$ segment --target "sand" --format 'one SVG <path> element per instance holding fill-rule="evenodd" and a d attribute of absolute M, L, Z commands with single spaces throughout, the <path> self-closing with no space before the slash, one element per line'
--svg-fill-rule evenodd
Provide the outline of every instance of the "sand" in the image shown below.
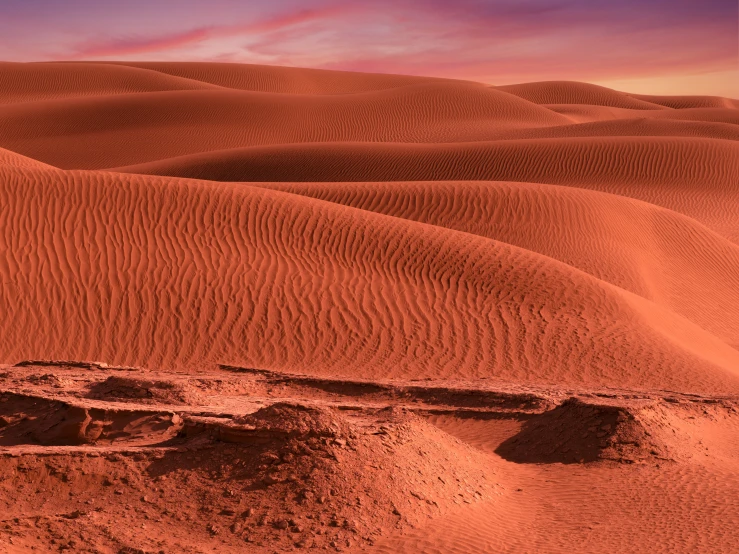
<path fill-rule="evenodd" d="M 0 552 L 277 552 L 319 549 L 349 552 L 733 552 L 739 550 L 739 520 L 733 508 L 739 484 L 739 102 L 726 98 L 634 95 L 583 83 L 549 82 L 498 87 L 466 81 L 228 64 L 94 63 L 0 64 L 0 405 Z"/>

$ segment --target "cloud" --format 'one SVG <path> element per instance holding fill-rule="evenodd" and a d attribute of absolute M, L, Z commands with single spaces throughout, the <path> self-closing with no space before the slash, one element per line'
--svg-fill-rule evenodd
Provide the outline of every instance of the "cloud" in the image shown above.
<path fill-rule="evenodd" d="M 72 46 L 69 56 L 79 59 L 128 56 L 138 54 L 146 54 L 178 49 L 200 43 L 212 39 L 237 36 L 256 36 L 298 26 L 313 21 L 322 21 L 350 11 L 350 6 L 329 6 L 318 9 L 305 9 L 250 21 L 244 23 L 206 26 L 154 37 L 133 36 L 83 41 Z"/>
<path fill-rule="evenodd" d="M 168 50 L 196 43 L 208 38 L 210 30 L 206 28 L 200 28 L 158 37 L 136 37 L 108 39 L 97 41 L 86 41 L 73 46 L 73 56 L 81 58 L 126 56 L 136 54 Z"/>

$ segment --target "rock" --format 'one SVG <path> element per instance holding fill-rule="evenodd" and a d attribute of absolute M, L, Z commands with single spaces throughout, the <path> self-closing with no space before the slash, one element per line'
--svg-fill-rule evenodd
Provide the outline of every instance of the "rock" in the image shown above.
<path fill-rule="evenodd" d="M 276 484 L 281 482 L 281 480 L 278 476 L 272 475 L 268 475 L 263 478 L 263 480 L 264 484 L 268 486 Z"/>
<path fill-rule="evenodd" d="M 262 456 L 266 464 L 273 465 L 271 464 L 279 463 L 280 459 L 276 454 L 272 453 L 266 453 Z"/>

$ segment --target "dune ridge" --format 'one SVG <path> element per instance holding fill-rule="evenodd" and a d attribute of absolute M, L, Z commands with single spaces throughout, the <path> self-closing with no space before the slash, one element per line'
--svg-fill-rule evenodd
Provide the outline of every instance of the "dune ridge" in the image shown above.
<path fill-rule="evenodd" d="M 562 186 L 504 182 L 440 182 L 347 183 L 262 183 L 257 185 L 474 234 L 517 246 L 551 257 L 679 313 L 730 343 L 739 335 L 739 297 L 736 292 L 739 281 L 734 269 L 739 263 L 739 247 L 689 217 L 646 203 L 611 194 Z M 535 227 L 529 224 L 530 220 L 539 222 Z"/>
<path fill-rule="evenodd" d="M 114 171 L 141 174 L 156 174 L 222 181 L 312 181 L 358 181 L 499 180 L 546 183 L 592 189 L 642 200 L 692 217 L 733 242 L 739 241 L 737 225 L 739 214 L 736 199 L 739 188 L 739 146 L 730 141 L 665 137 L 600 137 L 594 138 L 524 140 L 453 144 L 293 144 L 276 147 L 257 147 L 211 152 L 120 168 Z"/>
<path fill-rule="evenodd" d="M 387 377 L 492 377 L 505 381 L 583 382 L 729 391 L 736 385 L 739 354 L 725 343 L 674 313 L 547 257 L 484 237 L 262 188 L 104 173 L 36 171 L 13 168 L 14 177 L 4 176 L 3 217 L 19 233 L 2 248 L 6 258 L 3 280 L 10 285 L 3 307 L 9 315 L 3 349 L 11 362 L 35 356 L 52 359 L 103 359 L 122 365 L 193 368 L 223 361 L 278 370 L 297 365 L 304 371 Z M 50 329 L 43 342 L 36 336 L 28 343 L 30 325 Z M 665 320 L 657 326 L 644 318 L 647 313 L 660 313 Z M 446 305 L 443 318 L 429 316 L 438 305 Z M 256 347 L 267 337 L 274 337 L 270 347 Z"/>
<path fill-rule="evenodd" d="M 647 96 L 639 98 L 594 84 L 563 81 L 551 81 L 501 86 L 497 88 L 515 95 L 537 104 L 577 104 L 643 110 L 664 109 L 668 107 L 655 102 L 650 102 Z"/>

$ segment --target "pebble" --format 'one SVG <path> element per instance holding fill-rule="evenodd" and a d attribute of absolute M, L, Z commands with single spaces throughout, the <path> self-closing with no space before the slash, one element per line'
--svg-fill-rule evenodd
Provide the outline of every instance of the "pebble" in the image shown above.
<path fill-rule="evenodd" d="M 283 530 L 288 528 L 288 523 L 286 520 L 280 519 L 273 522 L 273 526 L 277 529 Z"/>

